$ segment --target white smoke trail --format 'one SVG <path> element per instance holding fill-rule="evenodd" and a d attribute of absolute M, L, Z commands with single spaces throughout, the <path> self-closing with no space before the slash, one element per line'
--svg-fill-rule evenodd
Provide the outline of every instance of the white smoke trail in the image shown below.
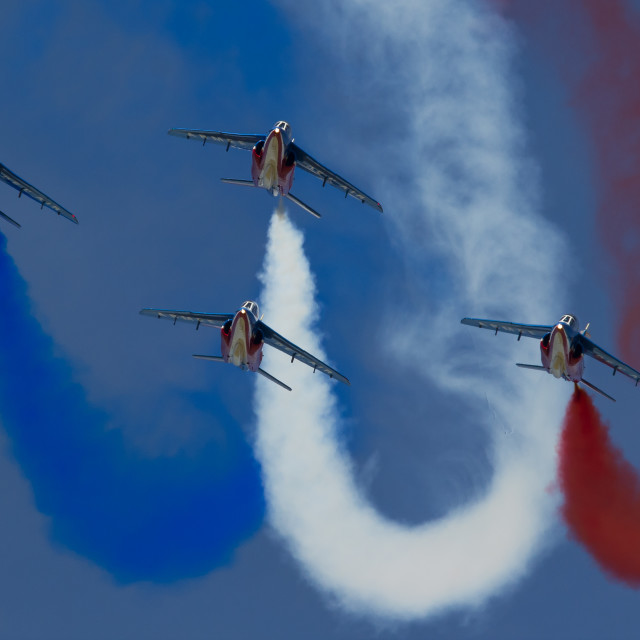
<path fill-rule="evenodd" d="M 560 240 L 535 213 L 523 161 L 522 134 L 511 110 L 508 66 L 511 44 L 505 27 L 473 1 L 403 0 L 389 5 L 368 0 L 355 0 L 340 8 L 339 21 L 325 21 L 327 32 L 346 48 L 342 63 L 348 67 L 349 51 L 361 43 L 347 39 L 339 24 L 357 24 L 371 44 L 366 63 L 383 75 L 401 73 L 409 89 L 403 97 L 408 139 L 418 151 L 402 160 L 403 185 L 385 184 L 382 194 L 396 226 L 393 230 L 416 273 L 424 273 L 424 257 L 438 255 L 447 267 L 445 292 L 420 304 L 414 332 L 393 347 L 393 354 L 428 364 L 421 372 L 433 385 L 459 394 L 481 414 L 480 398 L 488 398 L 498 418 L 477 417 L 491 429 L 496 422 L 512 426 L 515 437 L 494 439 L 493 479 L 481 498 L 435 522 L 409 528 L 383 519 L 362 497 L 354 482 L 351 466 L 336 437 L 338 414 L 327 378 L 292 367 L 280 357 L 265 354 L 265 369 L 293 383 L 292 394 L 260 379 L 255 402 L 258 419 L 257 453 L 262 463 L 271 522 L 313 581 L 348 609 L 401 619 L 425 616 L 455 606 L 476 605 L 523 574 L 542 544 L 553 518 L 554 499 L 547 491 L 555 476 L 555 440 L 566 389 L 543 376 L 534 379 L 511 370 L 521 344 L 497 339 L 491 352 L 451 347 L 473 330 L 459 327 L 460 312 L 536 321 L 558 315 L 548 295 L 563 296 L 562 290 L 548 291 L 559 265 Z M 263 305 L 269 324 L 320 357 L 323 352 L 312 329 L 316 316 L 313 279 L 303 250 L 301 235 L 284 216 L 273 216 L 265 258 Z M 402 49 L 403 69 L 385 63 L 384 56 L 395 47 Z"/>

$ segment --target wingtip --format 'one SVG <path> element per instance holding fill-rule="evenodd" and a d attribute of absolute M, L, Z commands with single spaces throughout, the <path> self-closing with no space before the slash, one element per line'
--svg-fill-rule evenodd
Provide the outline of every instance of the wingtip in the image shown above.
<path fill-rule="evenodd" d="M 2 212 L 1 210 L 0 213 L 0 218 L 4 219 L 5 220 L 9 223 L 17 228 L 21 229 L 21 224 L 16 221 Z"/>

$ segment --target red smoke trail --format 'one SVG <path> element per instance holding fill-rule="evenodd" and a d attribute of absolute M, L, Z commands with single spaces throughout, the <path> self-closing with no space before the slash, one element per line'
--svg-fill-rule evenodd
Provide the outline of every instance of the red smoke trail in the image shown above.
<path fill-rule="evenodd" d="M 571 103 L 591 140 L 594 150 L 595 175 L 599 197 L 597 223 L 599 237 L 610 256 L 614 269 L 612 285 L 619 309 L 618 342 L 623 357 L 636 367 L 640 364 L 640 40 L 640 15 L 624 0 L 489 0 L 490 4 L 512 17 L 524 27 L 532 27 L 540 49 L 550 56 L 571 92 Z"/>
<path fill-rule="evenodd" d="M 640 477 L 610 440 L 608 426 L 603 423 L 589 395 L 576 386 L 575 392 L 568 406 L 559 447 L 559 481 L 565 497 L 562 514 L 573 536 L 589 550 L 606 573 L 633 587 L 640 587 Z"/>

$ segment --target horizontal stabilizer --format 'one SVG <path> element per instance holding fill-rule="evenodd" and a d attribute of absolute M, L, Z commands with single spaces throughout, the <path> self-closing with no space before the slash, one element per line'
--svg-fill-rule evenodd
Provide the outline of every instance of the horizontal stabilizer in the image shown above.
<path fill-rule="evenodd" d="M 541 370 L 547 372 L 549 370 L 545 367 L 540 365 L 536 365 L 520 363 L 516 363 L 516 366 L 523 368 L 531 369 L 536 370 Z"/>
<path fill-rule="evenodd" d="M 21 229 L 21 225 L 17 222 L 2 212 L 0 210 L 0 217 L 1 217 L 13 225 Z"/>
<path fill-rule="evenodd" d="M 253 181 L 251 180 L 234 179 L 228 178 L 221 178 L 221 182 L 228 184 L 233 184 L 242 186 L 253 187 L 255 186 Z"/>
<path fill-rule="evenodd" d="M 319 219 L 321 218 L 321 215 L 314 210 L 296 197 L 289 193 L 285 196 L 293 202 L 312 215 Z"/>
<path fill-rule="evenodd" d="M 270 374 L 265 371 L 261 368 L 259 368 L 258 371 L 261 375 L 285 389 L 289 391 L 293 390 L 287 385 L 282 382 Z"/>
<path fill-rule="evenodd" d="M 581 383 L 583 384 L 592 390 L 596 392 L 614 402 L 616 402 L 616 400 L 612 397 L 594 385 L 582 378 Z"/>
<path fill-rule="evenodd" d="M 224 358 L 220 356 L 200 355 L 193 354 L 193 357 L 197 359 L 201 359 L 211 361 L 220 362 L 224 362 Z"/>

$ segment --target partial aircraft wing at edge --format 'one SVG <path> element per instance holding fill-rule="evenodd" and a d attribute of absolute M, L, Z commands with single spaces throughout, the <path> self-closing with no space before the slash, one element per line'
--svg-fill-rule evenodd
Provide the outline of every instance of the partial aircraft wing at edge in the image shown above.
<path fill-rule="evenodd" d="M 21 225 L 19 223 L 8 216 L 1 211 L 0 212 L 0 217 L 18 228 L 21 228 Z"/>
<path fill-rule="evenodd" d="M 79 224 L 76 216 L 15 174 L 5 166 L 0 163 L 0 180 L 11 186 L 19 191 L 19 197 L 24 194 L 25 195 L 41 204 L 41 207 L 47 207 L 59 215 L 61 215 L 76 224 Z"/>
<path fill-rule="evenodd" d="M 343 191 L 347 194 L 376 209 L 381 212 L 383 211 L 382 206 L 376 201 L 337 174 L 329 170 L 313 158 L 294 143 L 290 145 L 294 152 L 297 166 L 322 180 L 339 189 Z"/>
<path fill-rule="evenodd" d="M 265 135 L 253 134 L 239 134 L 216 131 L 177 129 L 173 128 L 168 131 L 169 135 L 191 139 L 196 139 L 205 142 L 212 142 L 237 148 L 251 150 L 256 143 L 267 138 Z"/>
<path fill-rule="evenodd" d="M 263 332 L 264 342 L 268 345 L 277 349 L 319 371 L 350 386 L 349 380 L 341 374 L 313 356 L 295 345 L 273 330 L 261 321 L 257 321 L 256 326 Z"/>
<path fill-rule="evenodd" d="M 552 330 L 552 326 L 540 325 L 530 325 L 482 319 L 470 318 L 462 318 L 461 323 L 467 325 L 491 330 L 514 334 L 522 338 L 522 336 L 541 339 L 544 335 Z"/>
<path fill-rule="evenodd" d="M 196 323 L 198 327 L 200 324 L 217 328 L 221 328 L 227 321 L 234 319 L 234 314 L 211 314 L 186 311 L 165 310 L 145 308 L 140 311 L 141 315 L 159 318 L 164 318 L 172 320 L 175 322 L 178 321 Z"/>
<path fill-rule="evenodd" d="M 640 381 L 640 373 L 628 365 L 612 356 L 608 353 L 599 347 L 583 334 L 580 339 L 583 346 L 583 350 L 584 354 L 589 355 L 600 362 L 614 368 L 614 373 L 619 372 L 627 376 L 636 381 L 636 386 Z"/>

